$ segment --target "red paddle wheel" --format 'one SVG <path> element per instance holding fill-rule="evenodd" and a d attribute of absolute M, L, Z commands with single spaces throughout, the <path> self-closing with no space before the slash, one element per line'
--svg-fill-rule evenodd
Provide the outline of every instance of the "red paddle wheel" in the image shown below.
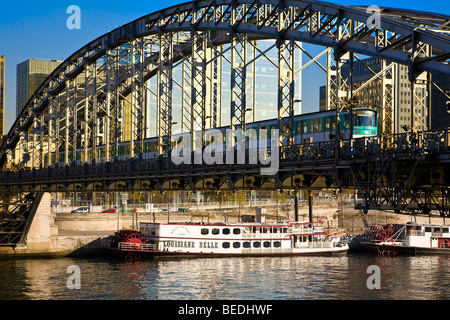
<path fill-rule="evenodd" d="M 120 231 L 115 233 L 115 237 L 114 238 L 116 247 L 117 247 L 119 243 L 135 244 L 137 246 L 147 242 L 147 241 L 143 235 L 143 234 L 138 231 L 132 230 L 122 230 Z"/>
<path fill-rule="evenodd" d="M 140 251 L 142 247 L 142 244 L 147 243 L 147 241 L 142 233 L 138 231 L 132 230 L 122 230 L 115 233 L 114 240 L 114 247 L 119 251 L 125 254 L 125 257 L 130 260 L 138 260 L 140 257 Z"/>
<path fill-rule="evenodd" d="M 398 253 L 398 249 L 393 247 L 389 245 L 385 245 L 382 243 L 391 241 L 394 234 L 398 231 L 398 227 L 394 225 L 389 225 L 375 224 L 377 225 L 372 225 L 370 229 L 366 233 L 365 237 L 369 244 L 369 249 L 377 252 L 382 255 L 395 255 Z"/>

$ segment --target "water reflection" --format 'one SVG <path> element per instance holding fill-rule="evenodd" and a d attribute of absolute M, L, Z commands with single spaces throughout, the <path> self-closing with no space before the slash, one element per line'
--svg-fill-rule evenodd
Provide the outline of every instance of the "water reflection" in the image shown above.
<path fill-rule="evenodd" d="M 59 299 L 64 300 L 87 299 L 152 299 L 177 300 L 186 299 L 205 300 L 252 299 L 256 300 L 333 299 L 450 299 L 450 257 L 437 256 L 389 257 L 362 255 L 350 255 L 338 257 L 215 258 L 193 259 L 125 261 L 121 260 L 93 259 L 71 259 L 67 258 L 47 260 L 42 259 L 0 260 L 0 299 Z M 71 265 L 79 265 L 81 272 L 81 290 L 69 290 L 65 284 L 69 275 L 66 268 Z M 366 283 L 368 277 L 367 268 L 371 265 L 378 265 L 381 271 L 381 290 L 368 290 Z"/>

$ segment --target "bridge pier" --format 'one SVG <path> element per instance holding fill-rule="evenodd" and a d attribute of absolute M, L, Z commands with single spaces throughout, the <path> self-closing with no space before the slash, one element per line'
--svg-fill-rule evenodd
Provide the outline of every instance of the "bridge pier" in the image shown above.
<path fill-rule="evenodd" d="M 30 226 L 30 228 L 25 240 L 26 245 L 25 248 L 29 245 L 32 246 L 45 246 L 51 242 L 51 237 L 58 235 L 58 228 L 54 222 L 55 218 L 55 214 L 51 212 L 51 193 L 44 193 L 33 220 Z"/>

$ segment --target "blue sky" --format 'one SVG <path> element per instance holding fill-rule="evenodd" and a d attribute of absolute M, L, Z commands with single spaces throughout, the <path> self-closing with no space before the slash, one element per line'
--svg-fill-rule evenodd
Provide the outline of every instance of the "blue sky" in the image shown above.
<path fill-rule="evenodd" d="M 69 0 L 35 1 L 24 0 L 22 1 L 2 1 L 0 13 L 0 55 L 6 55 L 6 90 L 5 131 L 7 131 L 15 120 L 16 82 L 16 65 L 28 59 L 64 59 L 94 39 L 118 27 L 143 16 L 170 6 L 182 3 L 187 1 L 166 0 L 162 1 L 151 0 L 130 2 L 124 1 L 88 0 Z M 425 1 L 413 0 L 409 1 L 363 0 L 336 0 L 334 3 L 348 5 L 375 5 L 444 13 L 450 15 L 450 2 L 446 0 Z M 308 105 L 311 111 L 318 106 L 318 85 L 324 81 L 323 76 L 319 79 L 314 76 L 316 72 L 312 71 L 304 74 L 303 87 L 303 97 L 304 105 Z M 65 12 L 70 5 L 78 5 L 81 10 L 81 30 L 70 30 L 65 26 L 69 15 Z M 325 48 L 316 48 L 316 52 L 321 51 Z"/>

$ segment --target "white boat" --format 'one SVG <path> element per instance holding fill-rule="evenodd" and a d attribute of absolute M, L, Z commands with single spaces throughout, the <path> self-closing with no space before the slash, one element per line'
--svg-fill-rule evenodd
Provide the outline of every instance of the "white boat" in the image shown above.
<path fill-rule="evenodd" d="M 116 239 L 112 249 L 122 253 L 139 254 L 155 256 L 162 255 L 229 256 L 293 255 L 345 254 L 349 248 L 344 234 L 340 232 L 325 232 L 322 221 L 310 223 L 306 222 L 251 223 L 218 223 L 214 224 L 192 223 L 140 223 L 140 231 L 124 231 L 117 233 Z"/>
<path fill-rule="evenodd" d="M 376 224 L 371 226 L 365 233 L 361 244 L 369 251 L 376 252 L 385 255 L 394 255 L 403 253 L 422 254 L 430 253 L 433 254 L 450 254 L 450 227 L 445 225 L 427 224 L 408 223 L 406 224 Z"/>

